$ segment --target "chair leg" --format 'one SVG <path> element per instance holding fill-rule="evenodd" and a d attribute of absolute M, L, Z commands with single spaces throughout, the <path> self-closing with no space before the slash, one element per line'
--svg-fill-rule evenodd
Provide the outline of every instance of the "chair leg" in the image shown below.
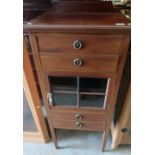
<path fill-rule="evenodd" d="M 109 133 L 109 129 L 108 131 L 104 131 L 103 136 L 102 151 L 102 153 L 105 149 L 106 145 Z"/>

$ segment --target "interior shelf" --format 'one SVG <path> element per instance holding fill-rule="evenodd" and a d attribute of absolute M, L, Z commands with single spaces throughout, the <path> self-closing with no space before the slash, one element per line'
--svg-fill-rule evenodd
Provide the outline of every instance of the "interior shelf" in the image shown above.
<path fill-rule="evenodd" d="M 85 95 L 94 95 L 105 96 L 106 94 L 107 93 L 94 92 L 81 92 L 78 94 Z"/>

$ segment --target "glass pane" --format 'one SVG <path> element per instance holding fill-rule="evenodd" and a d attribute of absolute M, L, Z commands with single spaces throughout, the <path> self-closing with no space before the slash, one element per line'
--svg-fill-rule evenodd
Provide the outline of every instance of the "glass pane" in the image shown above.
<path fill-rule="evenodd" d="M 104 100 L 105 96 L 95 95 L 80 95 L 80 107 L 92 107 L 99 108 L 103 108 L 104 102 Z"/>
<path fill-rule="evenodd" d="M 28 103 L 27 99 L 25 95 L 25 93 L 23 90 L 23 131 L 28 132 L 37 132 L 37 128 L 35 122 L 33 118 L 33 116 Z"/>
<path fill-rule="evenodd" d="M 55 106 L 76 106 L 77 104 L 77 95 L 75 94 L 70 94 L 64 93 L 66 94 L 58 93 L 53 93 L 53 102 Z"/>
<path fill-rule="evenodd" d="M 57 77 L 49 76 L 49 81 L 52 95 L 53 99 L 53 104 L 56 106 L 73 106 L 88 107 L 92 107 L 103 108 L 105 95 L 106 95 L 107 79 L 105 78 L 93 78 L 67 77 Z"/>
<path fill-rule="evenodd" d="M 53 92 L 56 91 L 77 91 L 77 82 L 76 78 L 72 77 L 74 78 L 70 77 L 51 77 L 50 75 L 49 80 L 51 89 Z"/>
<path fill-rule="evenodd" d="M 98 92 L 105 93 L 106 91 L 107 83 L 107 79 L 101 78 L 80 78 L 80 92 Z"/>

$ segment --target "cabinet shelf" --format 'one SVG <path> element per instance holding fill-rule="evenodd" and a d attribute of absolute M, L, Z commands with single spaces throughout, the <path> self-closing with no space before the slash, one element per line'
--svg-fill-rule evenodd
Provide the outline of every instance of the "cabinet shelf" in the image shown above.
<path fill-rule="evenodd" d="M 94 92 L 81 92 L 78 94 L 83 95 L 92 95 L 105 96 L 106 94 L 107 93 Z"/>
<path fill-rule="evenodd" d="M 79 93 L 75 90 L 70 90 L 66 89 L 68 90 L 62 89 L 64 90 L 54 90 L 51 92 L 55 93 L 59 93 L 62 94 L 60 93 L 65 94 L 75 94 Z M 87 91 L 89 92 L 79 92 L 80 95 L 95 95 L 104 96 L 107 94 L 105 93 L 95 92 L 91 92 Z"/>
<path fill-rule="evenodd" d="M 62 87 L 58 86 L 54 86 L 54 89 L 53 87 L 52 92 L 59 93 L 77 93 L 77 88 L 75 87 L 61 86 Z"/>

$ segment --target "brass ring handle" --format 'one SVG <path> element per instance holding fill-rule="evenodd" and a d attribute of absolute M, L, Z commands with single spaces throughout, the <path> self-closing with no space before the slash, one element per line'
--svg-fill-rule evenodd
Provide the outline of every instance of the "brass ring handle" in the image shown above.
<path fill-rule="evenodd" d="M 74 50 L 75 49 L 81 49 L 82 47 L 82 42 L 78 40 L 75 40 L 73 43 Z"/>
<path fill-rule="evenodd" d="M 78 127 L 82 128 L 82 123 L 78 122 L 77 121 L 75 125 Z"/>
<path fill-rule="evenodd" d="M 81 120 L 82 118 L 83 117 L 79 114 L 77 114 L 76 113 L 75 118 Z"/>
<path fill-rule="evenodd" d="M 83 65 L 83 61 L 79 58 L 75 58 L 73 61 L 73 64 L 77 67 L 79 67 Z"/>

